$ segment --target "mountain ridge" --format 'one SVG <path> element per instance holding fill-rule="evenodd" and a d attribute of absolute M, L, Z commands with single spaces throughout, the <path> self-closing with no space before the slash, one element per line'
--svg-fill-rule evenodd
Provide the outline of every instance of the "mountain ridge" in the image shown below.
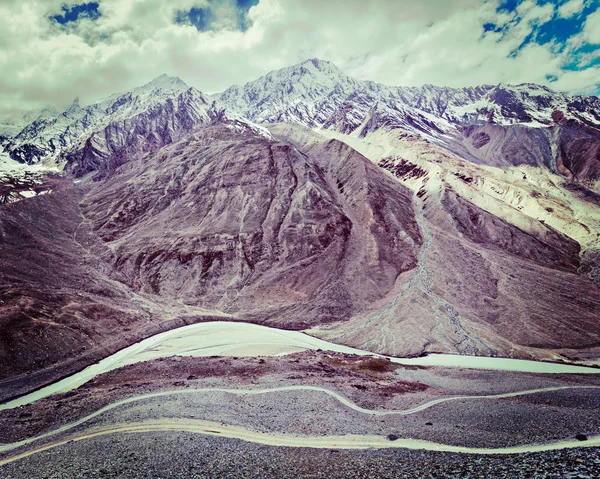
<path fill-rule="evenodd" d="M 558 173 L 595 181 L 600 175 L 593 158 L 600 149 L 600 99 L 593 96 L 571 96 L 534 84 L 507 85 L 503 84 L 458 88 L 424 85 L 420 87 L 395 87 L 349 77 L 331 62 L 314 58 L 274 71 L 241 86 L 235 85 L 218 94 L 206 95 L 177 78 L 164 74 L 141 86 L 82 108 L 77 102 L 56 116 L 42 115 L 11 138 L 4 139 L 4 150 L 13 160 L 23 163 L 67 164 L 66 169 L 83 174 L 113 157 L 126 154 L 131 145 L 143 144 L 150 148 L 171 142 L 181 134 L 209 120 L 211 106 L 256 123 L 292 122 L 313 128 L 332 130 L 363 137 L 371 131 L 400 129 L 419 135 L 476 163 L 497 164 L 496 158 L 507 158 L 504 164 L 525 161 L 535 144 L 546 143 L 541 159 L 533 161 L 551 168 Z M 492 138 L 487 125 L 497 125 L 505 132 L 514 131 L 526 146 L 514 155 L 490 153 Z M 573 144 L 573 139 L 587 138 L 584 150 Z M 153 121 L 148 115 L 161 118 L 158 125 L 150 126 Z M 91 152 L 98 157 L 91 160 L 82 159 Z M 141 129 L 135 125 L 146 123 Z"/>
<path fill-rule="evenodd" d="M 458 98 L 452 91 L 428 87 L 405 91 L 350 79 L 329 63 L 310 61 L 268 75 L 229 92 L 222 101 L 164 75 L 135 90 L 111 96 L 93 107 L 73 104 L 53 120 L 38 118 L 10 146 L 33 162 L 0 177 L 0 207 L 0 245 L 5 253 L 0 264 L 0 324 L 4 326 L 0 344 L 23 372 L 55 367 L 47 351 L 57 354 L 53 361 L 71 361 L 96 342 L 106 345 L 115 321 L 102 318 L 114 311 L 124 327 L 114 333 L 121 343 L 163 327 L 202 320 L 205 315 L 189 311 L 212 311 L 239 320 L 303 330 L 321 338 L 399 357 L 436 352 L 589 362 L 600 359 L 600 332 L 596 321 L 600 307 L 599 271 L 600 211 L 597 207 L 600 136 L 595 122 L 591 127 L 575 117 L 583 104 L 572 103 L 572 112 L 554 110 L 552 101 L 526 102 L 537 91 L 543 100 L 548 91 L 526 86 L 522 98 L 516 88 L 465 89 Z M 491 94 L 504 121 L 497 121 L 472 102 Z M 71 339 L 65 354 L 44 343 L 60 336 L 62 329 Z M 530 121 L 532 111 L 548 125 Z M 239 111 L 238 102 L 256 114 Z M 19 267 L 22 255 L 27 255 L 27 266 Z M 14 351 L 30 351 L 19 359 Z"/>

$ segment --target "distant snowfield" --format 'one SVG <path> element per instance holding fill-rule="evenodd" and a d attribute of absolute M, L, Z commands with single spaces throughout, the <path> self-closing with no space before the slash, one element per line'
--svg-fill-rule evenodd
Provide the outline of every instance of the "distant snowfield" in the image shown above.
<path fill-rule="evenodd" d="M 6 153 L 0 151 L 0 175 L 3 173 L 10 173 L 13 177 L 20 174 L 31 173 L 54 172 L 61 171 L 62 166 L 50 163 L 40 163 L 31 165 L 20 163 L 14 160 Z"/>
<path fill-rule="evenodd" d="M 8 154 L 0 152 L 0 174 L 2 173 L 19 171 L 23 170 L 24 165 L 21 164 L 10 158 Z"/>
<path fill-rule="evenodd" d="M 126 348 L 98 362 L 79 372 L 43 388 L 0 405 L 0 410 L 10 409 L 32 403 L 45 397 L 75 389 L 101 374 L 125 366 L 145 361 L 174 356 L 190 356 L 197 357 L 216 356 L 278 356 L 306 350 L 320 350 L 360 355 L 371 355 L 381 357 L 387 357 L 370 352 L 332 343 L 309 336 L 301 332 L 284 330 L 248 323 L 216 321 L 185 326 L 158 334 Z M 513 359 L 464 356 L 441 354 L 433 354 L 424 357 L 412 358 L 388 358 L 393 362 L 399 364 L 536 373 L 553 374 L 600 374 L 600 369 L 582 366 Z"/>
<path fill-rule="evenodd" d="M 4 192 L 4 200 L 10 203 L 34 197 L 39 195 L 51 193 L 53 190 L 49 188 L 44 189 L 39 187 L 44 184 L 46 174 L 54 172 L 55 173 L 62 171 L 64 164 L 58 164 L 52 160 L 47 161 L 31 165 L 18 162 L 14 160 L 6 153 L 0 151 L 0 186 L 4 185 L 8 187 L 8 193 Z"/>

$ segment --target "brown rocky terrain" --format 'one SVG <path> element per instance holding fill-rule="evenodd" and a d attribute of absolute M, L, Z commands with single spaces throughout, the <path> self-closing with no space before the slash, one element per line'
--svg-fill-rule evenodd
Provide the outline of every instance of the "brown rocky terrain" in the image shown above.
<path fill-rule="evenodd" d="M 209 317 L 211 313 L 198 307 L 230 312 L 240 318 L 298 329 L 320 323 L 347 319 L 388 293 L 398 276 L 414 267 L 420 239 L 408 190 L 355 152 L 345 165 L 341 156 L 334 173 L 325 172 L 316 159 L 307 156 L 290 145 L 251 132 L 243 123 L 226 121 L 209 126 L 162 150 L 134 158 L 105 180 L 67 187 L 47 195 L 5 206 L 0 213 L 2 252 L 1 267 L 2 374 L 6 381 L 35 372 L 37 376 L 22 377 L 30 386 L 78 367 L 156 331 Z"/>
<path fill-rule="evenodd" d="M 83 109 L 76 103 L 57 118 L 35 121 L 15 138 L 12 152 L 22 162 L 48 161 L 52 154 L 66 163 L 64 175 L 46 175 L 41 183 L 2 182 L 0 193 L 7 204 L 0 211 L 0 376 L 11 391 L 32 387 L 78 368 L 128 344 L 162 330 L 217 316 L 297 329 L 360 348 L 400 356 L 439 352 L 547 359 L 597 361 L 600 348 L 600 298 L 597 245 L 600 235 L 600 216 L 597 212 L 598 131 L 593 119 L 597 101 L 592 98 L 565 99 L 545 90 L 544 107 L 537 112 L 533 86 L 455 90 L 433 88 L 398 90 L 348 79 L 330 64 L 314 60 L 300 67 L 303 90 L 282 71 L 273 76 L 276 96 L 289 99 L 286 84 L 302 102 L 290 111 L 267 92 L 255 121 L 294 121 L 262 128 L 218 109 L 222 104 L 241 112 L 258 98 L 263 80 L 220 96 L 210 108 L 209 98 L 177 79 L 162 77 L 136 90 Z M 490 110 L 453 115 L 482 95 L 491 97 Z M 312 76 L 316 67 L 336 77 L 333 96 Z M 452 108 L 442 113 L 431 99 L 458 95 Z M 61 134 L 65 147 L 57 150 L 52 140 L 62 124 L 70 126 Z M 548 110 L 547 104 L 565 105 L 565 112 Z"/>
<path fill-rule="evenodd" d="M 600 131 L 597 126 L 592 126 L 572 120 L 566 120 L 558 110 L 554 116 L 555 124 L 537 128 L 521 125 L 500 125 L 493 123 L 481 125 L 461 125 L 458 129 L 464 136 L 457 142 L 450 142 L 449 148 L 464 157 L 476 163 L 502 167 L 523 165 L 533 165 L 547 168 L 572 180 L 578 180 L 583 184 L 594 185 L 600 178 Z"/>
<path fill-rule="evenodd" d="M 566 358 L 592 359 L 597 357 L 600 335 L 597 319 L 600 313 L 600 291 L 590 279 L 581 275 L 580 245 L 569 227 L 561 225 L 562 232 L 536 218 L 519 203 L 508 208 L 495 198 L 475 196 L 483 181 L 493 182 L 494 176 L 476 166 L 466 165 L 460 158 L 409 135 L 393 150 L 411 155 L 409 160 L 400 156 L 384 156 L 378 164 L 414 191 L 418 224 L 425 241 L 419 255 L 419 266 L 399 278 L 394 290 L 371 311 L 345 322 L 313 329 L 311 333 L 329 340 L 394 355 L 455 350 L 463 353 L 555 359 Z M 316 151 L 331 140 L 310 131 L 282 124 L 273 126 L 272 130 L 310 151 Z M 372 145 L 344 135 L 338 138 L 360 148 L 376 162 L 380 153 L 376 147 L 390 142 L 398 130 L 391 130 L 388 137 L 376 137 L 378 144 Z M 512 183 L 492 184 L 486 187 L 494 194 L 502 193 L 513 199 Z M 590 277 L 594 270 L 592 254 L 585 254 L 590 258 L 583 269 Z M 537 192 L 524 190 L 528 197 L 547 196 Z M 413 337 L 428 337 L 418 345 Z"/>
<path fill-rule="evenodd" d="M 330 140 L 295 125 L 272 127 L 275 137 L 244 122 L 221 117 L 169 146 L 133 156 L 103 179 L 62 187 L 54 192 L 5 206 L 0 212 L 3 254 L 1 262 L 2 375 L 26 387 L 48 381 L 155 332 L 225 313 L 236 319 L 295 329 L 311 329 L 312 333 L 339 342 L 391 355 L 413 355 L 428 352 L 452 352 L 552 359 L 570 358 L 593 359 L 600 342 L 598 318 L 600 291 L 590 279 L 594 265 L 581 268 L 578 242 L 542 222 L 531 228 L 494 214 L 467 199 L 458 184 L 468 185 L 469 173 L 449 177 L 438 191 L 432 171 L 397 159 L 377 166 L 344 141 Z M 415 196 L 409 189 L 423 184 Z"/>
<path fill-rule="evenodd" d="M 174 301 L 157 302 L 140 296 L 124 285 L 124 279 L 113 266 L 101 258 L 106 247 L 90 229 L 79 205 L 84 195 L 84 189 L 74 188 L 72 182 L 68 181 L 52 193 L 5 205 L 0 212 L 0 325 L 0 397 L 11 396 L 80 369 L 86 365 L 149 335 L 191 322 L 215 317 L 209 312 L 195 308 L 184 308 Z"/>
<path fill-rule="evenodd" d="M 129 286 L 141 292 L 179 299 L 189 304 L 218 309 L 280 326 L 300 328 L 349 317 L 389 291 L 400 274 L 414 267 L 420 238 L 407 188 L 393 181 L 356 152 L 352 164 L 339 154 L 328 166 L 338 170 L 331 175 L 321 167 L 317 158 L 304 154 L 288 144 L 243 132 L 232 132 L 227 124 L 214 124 L 151 156 L 129 163 L 114 176 L 91 190 L 82 201 L 82 208 L 94 231 L 110 249 L 114 266 L 123 274 Z"/>

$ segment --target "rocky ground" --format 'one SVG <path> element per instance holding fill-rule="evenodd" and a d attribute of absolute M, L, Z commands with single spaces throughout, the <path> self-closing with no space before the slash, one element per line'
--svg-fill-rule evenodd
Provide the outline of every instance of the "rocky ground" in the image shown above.
<path fill-rule="evenodd" d="M 2 477 L 9 479 L 142 478 L 166 479 L 251 478 L 324 478 L 455 479 L 592 479 L 600 476 L 600 452 L 598 448 L 582 448 L 533 454 L 488 456 L 407 450 L 345 450 L 271 447 L 235 440 L 180 433 L 149 433 L 145 434 L 121 434 L 72 443 L 17 461 L 2 468 Z"/>
<path fill-rule="evenodd" d="M 102 375 L 77 390 L 44 399 L 30 405 L 0 412 L 0 442 L 9 443 L 56 429 L 122 399 L 150 393 L 174 391 L 166 396 L 147 398 L 116 407 L 75 428 L 3 454 L 4 458 L 31 448 L 112 425 L 166 418 L 212 421 L 262 432 L 301 436 L 313 436 L 354 434 L 421 439 L 435 442 L 472 447 L 499 447 L 575 438 L 600 432 L 600 389 L 569 389 L 503 399 L 464 399 L 442 403 L 410 415 L 373 416 L 352 409 L 322 391 L 293 390 L 241 397 L 230 393 L 199 391 L 203 388 L 259 389 L 295 385 L 319 386 L 334 391 L 363 408 L 381 411 L 407 409 L 444 396 L 483 395 L 566 385 L 600 385 L 600 379 L 594 376 L 552 375 L 398 366 L 386 360 L 319 351 L 307 351 L 280 357 L 251 357 L 169 358 L 132 365 Z M 524 477 L 597 477 L 600 464 L 595 448 L 505 456 L 487 456 L 404 450 L 329 450 L 264 446 L 235 440 L 173 431 L 119 434 L 76 441 L 0 466 L 1 477 L 13 478 L 136 477 L 440 477 Z"/>

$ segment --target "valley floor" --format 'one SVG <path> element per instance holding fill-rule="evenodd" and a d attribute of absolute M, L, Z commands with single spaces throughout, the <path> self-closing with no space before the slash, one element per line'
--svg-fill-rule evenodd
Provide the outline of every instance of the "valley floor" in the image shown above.
<path fill-rule="evenodd" d="M 363 478 L 402 479 L 434 478 L 439 479 L 543 479 L 589 479 L 600 477 L 600 450 L 596 448 L 582 448 L 514 456 L 483 456 L 399 449 L 346 450 L 272 447 L 236 440 L 185 433 L 156 433 L 121 434 L 68 444 L 2 467 L 2 477 L 11 478 L 61 479 L 66 478 L 126 478 L 130 479 L 163 478 L 181 479 L 254 478 L 300 478 L 359 479 Z"/>
<path fill-rule="evenodd" d="M 281 356 L 261 357 L 167 357 L 130 365 L 100 375 L 76 389 L 0 412 L 0 475 L 7 478 L 148 477 L 296 477 L 517 478 L 599 477 L 600 459 L 594 435 L 600 433 L 600 375 L 544 374 L 398 365 L 386 360 L 328 351 L 310 350 Z M 568 449 L 526 452 L 532 443 L 543 449 L 558 441 Z M 479 399 L 468 396 L 489 396 L 521 391 L 511 397 Z M 497 454 L 496 448 L 514 447 L 520 454 Z M 449 447 L 478 454 L 429 450 Z M 314 447 L 283 447 L 268 444 L 310 445 Z"/>

